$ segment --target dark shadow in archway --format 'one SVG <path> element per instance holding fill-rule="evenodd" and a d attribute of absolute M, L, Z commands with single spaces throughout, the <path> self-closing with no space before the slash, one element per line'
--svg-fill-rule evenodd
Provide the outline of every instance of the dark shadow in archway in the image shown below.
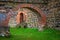
<path fill-rule="evenodd" d="M 23 13 L 20 13 L 20 22 L 21 24 L 24 20 L 23 21 L 24 17 L 23 19 Z"/>

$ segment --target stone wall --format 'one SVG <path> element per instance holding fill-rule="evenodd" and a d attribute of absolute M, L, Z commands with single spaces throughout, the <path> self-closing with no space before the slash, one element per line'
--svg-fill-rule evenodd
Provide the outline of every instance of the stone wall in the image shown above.
<path fill-rule="evenodd" d="M 21 9 L 19 9 L 19 11 L 22 11 L 22 13 L 27 15 L 27 18 L 25 18 L 26 20 L 25 21 L 26 22 L 28 27 L 31 27 L 31 28 L 36 27 L 37 28 L 39 25 L 38 24 L 41 19 L 41 16 L 37 13 L 35 11 L 32 11 L 31 9 L 28 9 L 28 8 L 21 8 Z M 10 18 L 9 25 L 13 27 L 13 26 L 16 26 L 18 24 L 16 20 L 17 20 L 17 13 Z M 24 11 L 26 11 L 26 13 Z M 18 18 L 20 18 L 19 16 Z M 24 12 L 24 13 L 23 12 Z"/>
<path fill-rule="evenodd" d="M 48 9 L 49 9 L 47 17 L 48 17 L 47 20 L 48 23 L 47 24 L 48 26 L 56 28 L 55 27 L 57 26 L 56 22 L 58 21 L 55 19 L 59 19 L 59 16 L 56 16 L 60 14 L 58 12 L 59 6 L 59 2 L 57 1 L 50 1 L 48 5 Z M 60 20 L 59 21 L 60 23 Z"/>
<path fill-rule="evenodd" d="M 15 12 L 17 11 L 13 12 L 13 17 L 12 15 L 9 21 L 8 25 L 12 27 L 15 27 L 17 24 L 16 20 L 17 12 Z"/>
<path fill-rule="evenodd" d="M 6 3 L 8 5 L 12 6 L 14 10 L 13 11 L 19 11 L 17 9 L 14 8 L 19 4 L 32 4 L 42 10 L 43 12 L 46 15 L 47 19 L 46 19 L 46 22 L 47 24 L 46 24 L 48 27 L 56 27 L 58 25 L 60 27 L 59 24 L 60 24 L 60 0 L 57 1 L 57 0 L 48 0 L 47 1 L 45 0 L 44 2 L 41 3 L 39 2 L 38 3 L 34 1 L 32 2 L 32 1 L 28 1 L 32 3 L 29 3 L 28 2 L 26 3 L 26 2 L 23 2 L 23 3 L 12 3 L 12 2 L 10 3 L 9 1 L 8 4 Z M 37 22 L 37 19 L 40 19 L 40 18 L 37 18 L 37 16 L 38 14 L 36 15 L 36 12 L 32 11 L 31 9 L 30 11 L 27 9 L 26 10 L 30 12 L 27 12 L 27 15 L 30 15 L 28 17 L 29 22 L 31 22 L 31 20 L 34 20 L 35 22 L 32 21 L 32 24 L 31 25 L 33 24 L 33 25 L 36 25 L 34 23 Z M 11 25 L 16 23 L 16 18 L 11 18 L 11 20 L 10 21 L 11 23 L 10 23 Z M 31 15 L 32 17 L 30 17 Z M 29 23 L 28 25 L 30 25 Z M 38 24 L 38 23 L 35 23 Z M 16 14 L 17 15 L 17 13 Z M 21 2 L 21 1 L 20 2 Z M 34 3 L 33 3 L 34 2 Z M 25 10 L 25 9 L 24 9 Z M 11 21 L 12 21 L 12 22 Z M 37 26 L 36 27 L 37 27 Z"/>

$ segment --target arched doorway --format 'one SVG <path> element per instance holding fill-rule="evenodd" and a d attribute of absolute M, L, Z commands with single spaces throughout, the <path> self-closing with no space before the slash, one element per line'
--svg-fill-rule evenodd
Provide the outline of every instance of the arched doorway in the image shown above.
<path fill-rule="evenodd" d="M 16 17 L 16 20 L 17 24 L 20 24 L 26 21 L 26 13 L 22 11 L 19 11 Z"/>
<path fill-rule="evenodd" d="M 20 13 L 20 23 L 21 23 L 24 21 L 23 18 L 24 20 L 23 13 Z"/>
<path fill-rule="evenodd" d="M 39 23 L 40 20 L 41 22 L 41 15 L 39 15 L 39 13 L 30 8 L 21 8 L 18 10 L 17 21 L 19 25 L 19 22 L 22 23 L 21 21 L 23 20 L 23 24 L 24 23 L 27 23 L 27 27 L 34 28 L 35 28 L 39 27 L 38 23 Z M 22 14 L 20 13 L 23 13 L 23 18 L 22 20 Z"/>
<path fill-rule="evenodd" d="M 25 15 L 28 10 L 23 12 L 24 11 L 18 11 L 19 9 L 24 8 L 29 8 L 34 10 L 38 12 L 37 14 L 41 15 L 41 21 L 39 21 L 40 28 L 42 26 L 43 28 L 46 24 L 46 15 L 37 7 L 32 4 L 19 4 L 19 6 L 18 4 L 16 8 L 18 9 L 17 12 L 18 10 L 17 19 L 17 24 L 26 20 L 27 16 L 26 18 L 26 15 Z M 33 18 L 32 20 L 34 20 Z M 22 13 L 24 14 L 21 14 Z M 30 13 L 29 12 L 29 14 L 30 14 Z M 21 17 L 20 18 L 20 16 L 21 16 Z M 32 18 L 32 17 L 31 16 L 31 18 Z M 21 20 L 20 21 L 20 19 L 21 19 Z M 29 21 L 29 20 L 28 19 L 28 21 Z"/>
<path fill-rule="evenodd" d="M 32 4 L 19 4 L 19 6 L 18 4 L 16 8 L 19 10 L 21 8 L 29 8 L 33 9 L 38 12 L 39 15 L 41 15 L 41 21 L 39 21 L 39 25 L 43 27 L 44 26 L 46 25 L 46 15 L 37 7 Z"/>

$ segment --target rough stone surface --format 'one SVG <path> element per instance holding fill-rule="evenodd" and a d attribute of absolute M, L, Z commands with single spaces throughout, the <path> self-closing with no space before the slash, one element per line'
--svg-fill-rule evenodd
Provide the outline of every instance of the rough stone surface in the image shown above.
<path fill-rule="evenodd" d="M 31 4 L 39 8 L 39 9 L 42 10 L 45 15 L 47 19 L 46 19 L 46 24 L 45 25 L 49 27 L 52 27 L 52 28 L 60 28 L 60 0 L 57 1 L 57 0 L 47 0 L 48 1 L 44 0 L 44 2 L 42 1 L 42 3 L 33 3 L 32 1 Z M 26 11 L 26 14 L 27 14 L 26 22 L 27 22 L 29 27 L 37 27 L 40 24 L 38 23 L 40 19 L 42 19 L 41 16 L 39 16 L 40 15 L 35 12 L 35 11 L 33 11 L 27 8 L 20 8 L 20 11 L 23 11 L 24 10 Z M 8 5 L 13 6 L 13 8 L 12 11 L 16 11 L 16 13 L 15 16 L 12 17 L 12 18 L 10 19 L 10 21 L 9 21 L 9 25 L 12 25 L 13 27 L 15 25 L 18 23 L 16 22 L 16 16 L 18 14 L 18 7 L 21 7 L 19 6 L 17 7 L 17 5 L 19 5 L 19 4 L 28 4 L 29 8 L 30 6 L 29 5 L 30 5 L 30 3 L 28 3 L 28 0 L 27 3 L 24 3 L 24 2 L 23 3 L 15 3 L 15 4 L 14 3 L 4 3 Z M 23 5 L 23 6 L 26 6 L 26 5 Z M 31 7 L 33 7 L 32 5 Z M 22 1 L 25 1 L 25 0 Z M 34 1 L 35 2 L 35 1 Z M 1 3 L 0 3 L 1 4 Z M 17 7 L 17 8 L 16 8 Z M 36 8 L 35 8 L 36 9 Z M 44 20 L 43 20 L 44 21 Z M 58 26 L 58 27 L 57 27 Z"/>

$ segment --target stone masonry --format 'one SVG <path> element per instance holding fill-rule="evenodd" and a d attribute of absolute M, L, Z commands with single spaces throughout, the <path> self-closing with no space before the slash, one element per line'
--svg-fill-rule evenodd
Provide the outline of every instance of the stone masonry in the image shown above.
<path fill-rule="evenodd" d="M 10 18 L 9 23 L 10 26 L 16 26 L 20 22 L 20 20 L 19 21 L 17 21 L 17 16 L 19 12 L 21 13 L 22 12 L 22 13 L 27 15 L 26 18 L 24 18 L 25 21 L 27 23 L 28 27 L 39 27 L 39 25 L 44 25 L 44 26 L 52 27 L 52 28 L 60 28 L 60 0 L 39 0 L 37 1 L 37 0 L 32 1 L 32 0 L 19 0 L 18 2 L 17 0 L 14 1 L 13 0 L 6 2 L 3 3 L 3 2 L 0 2 L 0 4 L 4 4 L 5 6 L 4 7 L 9 6 L 10 7 L 11 6 L 12 7 L 12 10 L 14 15 Z M 41 19 L 43 20 L 41 21 Z M 19 6 L 19 5 L 21 5 Z M 38 9 L 40 9 L 38 10 Z M 40 11 L 40 10 L 42 10 Z M 41 12 L 41 11 L 43 11 Z M 39 13 L 41 13 L 39 14 Z M 44 17 L 46 17 L 44 18 Z M 32 5 L 33 5 L 33 6 Z M 33 11 L 34 10 L 34 11 Z M 25 17 L 25 16 L 24 16 Z M 41 23 L 40 23 L 41 22 Z"/>

